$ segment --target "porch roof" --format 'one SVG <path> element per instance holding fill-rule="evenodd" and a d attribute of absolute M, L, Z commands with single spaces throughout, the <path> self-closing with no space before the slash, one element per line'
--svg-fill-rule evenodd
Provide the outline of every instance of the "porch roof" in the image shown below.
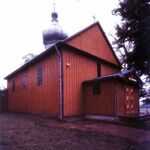
<path fill-rule="evenodd" d="M 115 79 L 120 80 L 124 82 L 130 83 L 136 85 L 142 85 L 143 83 L 139 76 L 136 74 L 134 70 L 124 70 L 124 71 L 112 74 L 110 74 L 103 76 L 88 80 L 85 80 L 83 83 L 83 84 L 92 83 L 105 80 L 111 79 Z M 137 80 L 135 80 L 128 78 L 128 75 L 132 75 L 131 74 L 135 75 L 136 79 Z"/>

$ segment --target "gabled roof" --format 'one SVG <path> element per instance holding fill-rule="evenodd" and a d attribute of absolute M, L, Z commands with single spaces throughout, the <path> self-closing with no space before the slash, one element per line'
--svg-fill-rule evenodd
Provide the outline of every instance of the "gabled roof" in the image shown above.
<path fill-rule="evenodd" d="M 121 68 L 121 65 L 110 44 L 106 36 L 99 23 L 100 22 L 96 22 L 86 28 L 77 33 L 62 41 L 59 41 L 54 44 L 49 48 L 44 51 L 40 54 L 35 57 L 31 60 L 20 67 L 13 72 L 9 74 L 9 75 L 4 78 L 5 79 L 9 79 L 11 77 L 24 69 L 28 68 L 29 67 L 35 63 L 41 60 L 46 57 L 52 53 L 56 52 L 55 51 L 55 45 L 60 46 L 66 46 L 68 45 L 71 49 L 69 50 L 72 50 L 77 49 L 73 52 L 79 53 L 84 55 L 89 56 L 93 58 L 100 59 L 100 60 L 113 66 L 115 66 Z M 109 46 L 111 50 L 119 65 L 119 66 L 116 65 L 106 60 L 101 59 L 89 53 L 84 51 L 81 49 L 76 48 L 67 44 L 68 41 L 74 38 L 75 38 L 84 32 L 88 30 L 92 27 L 96 25 L 98 25 L 99 28 L 103 34 L 103 35 Z"/>
<path fill-rule="evenodd" d="M 99 29 L 102 34 L 102 35 L 104 38 L 112 53 L 118 64 L 119 65 L 121 66 L 121 64 L 112 47 L 106 35 L 99 22 L 98 21 L 94 23 L 80 31 L 73 35 L 64 40 L 65 41 L 63 42 L 68 44 L 70 40 L 71 41 L 73 39 L 74 39 L 81 35 L 88 30 L 90 30 L 92 27 L 97 26 L 98 26 Z"/>
<path fill-rule="evenodd" d="M 116 68 L 121 69 L 121 66 L 116 65 L 106 60 L 100 58 L 96 56 L 82 50 L 83 49 L 79 49 L 77 48 L 72 46 L 65 43 L 63 43 L 63 45 L 66 49 L 67 50 L 68 49 L 70 51 L 83 55 L 95 60 L 102 62 L 103 62 L 103 63 Z"/>

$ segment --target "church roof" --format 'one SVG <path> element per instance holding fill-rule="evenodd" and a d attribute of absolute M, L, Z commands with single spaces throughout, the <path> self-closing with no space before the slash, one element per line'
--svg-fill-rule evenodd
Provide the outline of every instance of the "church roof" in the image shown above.
<path fill-rule="evenodd" d="M 7 76 L 6 75 L 5 79 L 9 79 L 10 78 L 17 73 L 18 73 L 24 69 L 28 68 L 29 67 L 37 62 L 38 62 L 52 53 L 56 52 L 55 51 L 55 45 L 57 45 L 59 47 L 65 46 L 69 48 L 69 50 L 71 50 L 77 53 L 81 53 L 80 54 L 88 56 L 88 57 L 102 61 L 105 63 L 106 63 L 115 67 L 121 68 L 121 67 L 120 63 L 111 46 L 100 25 L 99 22 L 95 22 L 95 23 L 86 28 L 70 37 L 64 40 L 59 40 L 55 43 L 54 43 L 48 48 L 40 54 L 32 59 L 28 62 L 23 65 L 19 68 Z M 70 45 L 67 43 L 68 41 L 79 36 L 84 32 L 88 30 L 93 26 L 96 26 L 94 25 L 98 25 L 101 31 L 102 31 L 107 42 L 107 43 L 111 49 L 112 52 L 117 61 L 118 61 L 119 65 L 119 66 L 114 64 L 110 62 L 108 61 L 110 60 L 105 60 L 89 53 L 84 51 L 83 50 Z"/>
<path fill-rule="evenodd" d="M 119 66 L 120 65 L 121 67 L 121 64 L 113 49 L 106 35 L 99 22 L 97 22 L 99 21 L 95 22 L 82 30 L 69 37 L 64 40 L 65 43 L 69 43 L 69 40 L 70 42 L 73 38 L 74 39 L 79 36 L 83 33 L 85 32 L 94 26 L 98 26 L 99 30 L 101 31 L 102 35 L 103 36 L 111 51 Z"/>

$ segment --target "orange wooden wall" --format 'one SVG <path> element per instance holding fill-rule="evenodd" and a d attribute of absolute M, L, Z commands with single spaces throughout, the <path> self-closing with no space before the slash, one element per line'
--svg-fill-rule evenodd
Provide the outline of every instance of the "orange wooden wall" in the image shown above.
<path fill-rule="evenodd" d="M 97 62 L 86 57 L 73 52 L 64 50 L 63 53 L 63 87 L 64 111 L 64 116 L 75 116 L 82 115 L 82 103 L 82 82 L 85 80 L 91 79 L 97 77 Z M 68 68 L 67 65 L 67 64 L 69 64 Z"/>
<path fill-rule="evenodd" d="M 118 86 L 117 84 L 118 89 L 117 91 L 118 93 L 117 100 L 118 98 L 117 103 L 118 106 L 117 107 L 118 113 L 117 111 L 118 116 L 122 116 L 137 115 L 139 114 L 139 95 L 138 88 L 132 85 L 129 85 L 128 83 L 128 85 L 121 83 L 118 82 Z M 126 106 L 127 103 L 129 102 L 130 105 L 130 102 L 128 101 L 133 101 L 132 100 L 134 101 L 132 102 L 134 106 L 131 110 L 131 111 L 127 113 Z"/>
<path fill-rule="evenodd" d="M 115 112 L 118 117 L 133 116 L 138 116 L 139 114 L 139 99 L 138 88 L 132 85 L 117 81 L 109 80 L 105 80 L 107 81 L 100 81 L 99 83 L 101 87 L 101 91 L 99 95 L 93 95 L 93 83 L 88 84 L 84 84 L 84 90 L 83 88 L 84 97 L 83 95 L 84 111 L 85 115 L 98 115 L 115 116 Z M 126 104 L 129 103 L 130 105 L 130 107 L 132 103 L 134 107 L 127 112 Z M 126 91 L 132 91 L 130 94 Z M 116 86 L 116 90 L 115 92 L 115 88 Z M 114 105 L 117 104 L 116 106 Z M 115 95 L 116 93 L 116 97 Z"/>
<path fill-rule="evenodd" d="M 83 113 L 83 96 L 82 85 L 83 81 L 96 78 L 97 76 L 97 61 L 89 58 L 85 56 L 78 54 L 68 50 L 63 50 L 63 91 L 64 109 L 64 116 L 75 116 L 82 115 Z M 114 73 L 116 72 L 116 68 L 109 67 L 108 65 L 102 63 L 100 64 L 104 66 L 103 67 L 101 67 L 102 76 L 103 75 Z M 69 66 L 66 65 L 68 64 Z"/>
<path fill-rule="evenodd" d="M 109 80 L 105 81 L 103 81 L 99 82 L 101 88 L 100 89 L 100 94 L 98 95 L 93 95 L 93 84 L 91 83 L 86 85 L 85 83 L 83 91 L 84 93 L 84 100 L 83 98 L 84 106 L 84 111 L 85 115 L 99 115 L 110 116 L 114 116 L 115 114 L 115 97 L 114 86 L 114 82 Z"/>
<path fill-rule="evenodd" d="M 101 76 L 107 75 L 110 74 L 117 73 L 121 70 L 115 67 L 110 66 L 103 63 L 101 63 Z"/>
<path fill-rule="evenodd" d="M 10 79 L 8 81 L 8 89 L 9 109 L 11 111 L 26 112 L 30 113 L 39 114 L 48 114 L 52 116 L 58 116 L 59 114 L 59 66 L 59 62 L 57 54 L 53 54 L 38 63 L 16 75 Z M 38 66 L 42 66 L 43 70 L 43 81 L 42 85 L 38 86 L 37 83 L 37 70 Z M 26 89 L 22 89 L 22 78 L 24 74 L 27 76 L 27 85 Z M 12 80 L 15 80 L 16 84 L 16 91 L 12 93 Z"/>
<path fill-rule="evenodd" d="M 80 32 L 82 33 L 78 36 L 76 36 L 68 41 L 67 44 L 69 44 L 80 49 L 85 51 L 91 54 L 103 59 L 112 63 L 118 65 L 118 63 L 115 58 L 111 50 L 102 33 L 98 25 L 99 24 L 96 24 L 89 29 L 84 32 Z"/>

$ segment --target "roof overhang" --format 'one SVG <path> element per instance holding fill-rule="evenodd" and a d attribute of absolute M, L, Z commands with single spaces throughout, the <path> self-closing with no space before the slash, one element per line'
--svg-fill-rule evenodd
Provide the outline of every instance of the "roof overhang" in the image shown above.
<path fill-rule="evenodd" d="M 24 64 L 20 67 L 5 77 L 4 79 L 8 80 L 10 78 L 16 74 L 22 71 L 23 70 L 27 69 L 28 68 L 32 65 L 38 62 L 48 56 L 55 52 L 55 48 L 53 47 L 57 44 L 58 45 L 60 45 L 56 43 L 56 44 L 53 45 L 38 55 L 32 59 L 28 62 Z"/>
<path fill-rule="evenodd" d="M 20 67 L 13 72 L 9 74 L 9 75 L 4 78 L 5 80 L 6 78 L 6 80 L 10 78 L 14 75 L 25 69 L 29 68 L 29 67 L 37 62 L 38 62 L 48 56 L 55 52 L 55 46 L 56 44 L 58 48 L 64 48 L 62 47 L 66 48 L 66 50 L 72 51 L 76 53 L 80 54 L 95 60 L 98 60 L 104 63 L 112 66 L 113 67 L 117 67 L 115 68 L 121 69 L 121 66 L 116 65 L 100 58 L 86 52 L 82 50 L 67 44 L 63 41 L 58 41 L 58 42 L 54 44 L 43 52 L 35 57 L 31 60 Z"/>
<path fill-rule="evenodd" d="M 122 82 L 125 83 L 131 84 L 137 86 L 141 86 L 142 84 L 142 82 L 140 78 L 139 77 L 135 79 L 131 78 L 127 76 L 129 73 L 133 73 L 134 72 L 130 71 L 125 73 L 121 72 L 113 74 L 111 74 L 99 77 L 89 80 L 86 80 L 82 83 L 85 84 L 92 84 L 98 82 L 109 80 L 117 80 Z"/>

